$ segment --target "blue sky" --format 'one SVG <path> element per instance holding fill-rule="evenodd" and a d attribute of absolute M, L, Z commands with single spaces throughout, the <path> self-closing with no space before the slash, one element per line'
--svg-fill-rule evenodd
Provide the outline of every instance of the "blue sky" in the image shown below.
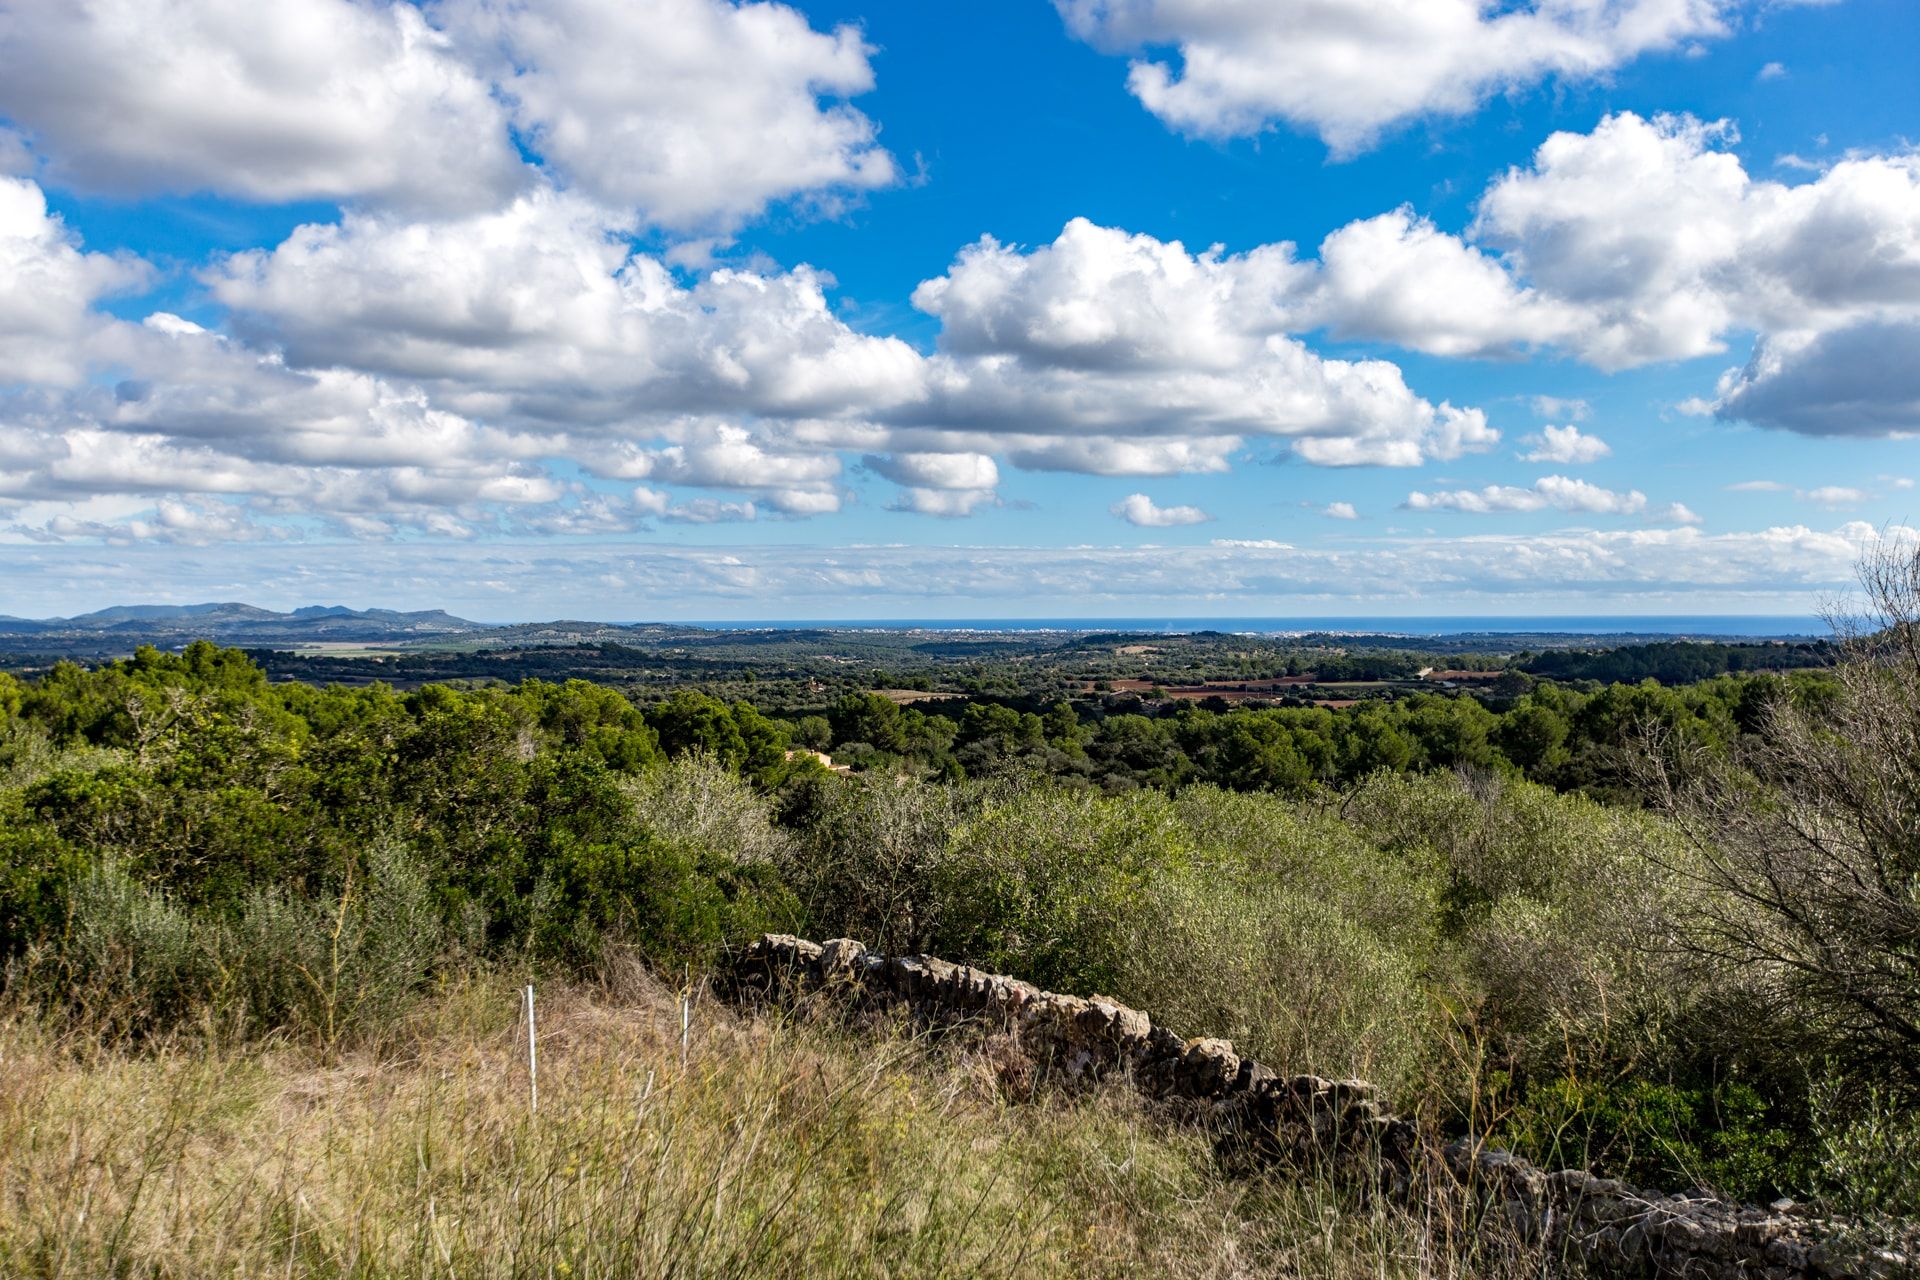
<path fill-rule="evenodd" d="M 778 5 L 709 0 L 292 0 L 264 7 L 233 0 L 0 1 L 0 613 L 42 616 L 143 599 L 445 607 L 483 619 L 1804 612 L 1841 590 L 1864 542 L 1910 523 L 1920 471 L 1920 9 L 1902 0 L 1549 0 L 1495 5 L 1468 0 L 1087 0 Z"/>

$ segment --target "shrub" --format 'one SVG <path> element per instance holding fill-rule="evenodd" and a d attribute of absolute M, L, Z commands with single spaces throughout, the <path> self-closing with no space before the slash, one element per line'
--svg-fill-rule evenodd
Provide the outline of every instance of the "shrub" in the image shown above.
<path fill-rule="evenodd" d="M 789 834 L 774 823 L 771 803 L 714 755 L 697 751 L 683 754 L 625 784 L 640 827 L 663 839 L 730 858 L 742 863 L 777 863 L 785 860 L 791 841 Z"/>
<path fill-rule="evenodd" d="M 1920 1219 L 1920 1115 L 1881 1088 L 1869 1088 L 1848 1103 L 1834 1084 L 1847 1074 L 1836 1066 L 1826 1072 L 1826 1082 L 1816 1089 L 1812 1110 L 1818 1163 L 1814 1186 L 1842 1212 L 1865 1219 L 1884 1218 Z"/>
<path fill-rule="evenodd" d="M 83 1022 L 108 1038 L 142 1034 L 180 1022 L 206 1006 L 219 984 L 218 942 L 205 922 L 163 889 L 150 888 L 131 877 L 116 863 L 108 862 L 90 869 L 75 880 L 66 894 L 67 919 L 57 952 L 35 968 L 54 986 L 44 994 L 69 1006 Z"/>
<path fill-rule="evenodd" d="M 1806 1141 L 1750 1083 L 1728 1079 L 1692 1084 L 1639 1076 L 1587 1078 L 1570 1074 L 1537 1085 L 1494 1129 L 1495 1139 L 1529 1152 L 1550 1167 L 1599 1168 L 1641 1186 L 1701 1186 L 1744 1200 L 1768 1200 L 1807 1182 L 1812 1168 Z"/>
<path fill-rule="evenodd" d="M 330 1051 L 347 1038 L 389 1023 L 423 987 L 434 964 L 449 952 L 451 939 L 426 875 L 407 849 L 393 841 L 381 841 L 367 851 L 364 868 L 349 868 L 335 894 L 303 898 L 276 886 L 256 890 L 231 926 L 220 931 L 219 955 L 229 998 L 236 1000 L 250 1023 L 259 1029 L 286 1028 L 312 1037 Z"/>
<path fill-rule="evenodd" d="M 1119 977 L 1118 941 L 1141 906 L 1141 888 L 1153 873 L 1187 862 L 1192 852 L 1172 801 L 1158 792 L 1138 792 L 1115 797 L 1042 785 L 1002 789 L 954 829 L 946 854 L 935 867 L 934 894 L 938 906 L 935 951 L 976 965 L 1018 974 L 1040 984 L 1073 991 L 1111 990 Z"/>
<path fill-rule="evenodd" d="M 1737 763 L 1690 750 L 1670 734 L 1647 728 L 1648 783 L 1690 838 L 1689 858 L 1661 858 L 1657 870 L 1685 882 L 1689 892 L 1669 915 L 1676 937 L 1705 967 L 1745 969 L 1759 975 L 1817 1036 L 1820 1050 L 1855 1080 L 1886 1084 L 1910 1103 L 1920 1101 L 1920 797 L 1920 546 L 1909 539 L 1885 541 L 1865 558 L 1859 573 L 1868 598 L 1865 617 L 1838 620 L 1840 659 L 1831 693 L 1809 702 L 1782 691 L 1757 714 L 1762 733 L 1746 737 Z"/>
<path fill-rule="evenodd" d="M 1323 805 L 1289 803 L 1271 795 L 1225 791 L 1209 785 L 1186 789 L 1175 799 L 1176 810 L 1192 841 L 1196 869 L 1212 879 L 1242 884 L 1274 885 L 1336 905 L 1343 916 L 1374 934 L 1384 946 L 1424 961 L 1435 947 L 1436 888 L 1429 867 L 1420 859 L 1385 857 L 1353 827 Z"/>
<path fill-rule="evenodd" d="M 258 1032 L 284 1029 L 313 1039 L 328 1049 L 392 1021 L 424 986 L 434 964 L 448 952 L 452 940 L 425 876 L 402 846 L 386 842 L 369 849 L 364 867 L 351 873 L 336 893 L 303 898 L 278 887 L 261 887 L 235 912 L 183 902 L 166 889 L 138 881 L 117 862 L 106 862 L 75 878 L 66 892 L 66 927 L 29 953 L 26 969 L 43 999 L 69 1007 L 83 1024 L 108 1037 L 147 1036 L 217 1016 L 223 1026 Z"/>
<path fill-rule="evenodd" d="M 796 902 L 771 863 L 742 861 L 691 842 L 648 835 L 613 843 L 561 842 L 555 847 L 531 896 L 528 933 L 536 953 L 577 970 L 597 965 L 608 941 L 630 946 L 651 962 L 676 971 L 686 965 L 709 966 L 725 947 L 742 943 L 763 932 L 793 930 L 800 920 Z"/>
<path fill-rule="evenodd" d="M 796 835 L 779 868 L 797 897 L 807 929 L 821 936 L 851 935 L 885 951 L 923 951 L 934 945 L 944 909 L 935 885 L 953 827 L 978 800 L 978 792 L 915 783 L 889 774 L 804 779 L 782 796 L 783 816 Z"/>
<path fill-rule="evenodd" d="M 1281 1072 L 1302 1072 L 1368 1079 L 1392 1092 L 1408 1086 L 1432 1029 L 1430 1008 L 1414 964 L 1326 901 L 1280 885 L 1224 884 L 1209 877 L 1173 871 L 1151 879 L 1117 949 L 1117 995 L 1186 1034 L 1219 1035 Z"/>

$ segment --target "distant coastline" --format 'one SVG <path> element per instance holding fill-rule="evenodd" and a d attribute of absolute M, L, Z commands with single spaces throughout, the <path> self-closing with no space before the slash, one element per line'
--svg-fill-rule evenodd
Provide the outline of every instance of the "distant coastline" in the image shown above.
<path fill-rule="evenodd" d="M 1272 635 L 1324 634 L 1433 636 L 1589 635 L 1631 637 L 1695 637 L 1767 639 L 1827 636 L 1827 626 L 1813 615 L 1574 615 L 1454 616 L 1438 615 L 1399 617 L 1330 616 L 1312 617 L 1164 617 L 986 619 L 746 620 L 691 620 L 666 624 L 717 630 L 906 630 L 1000 632 L 1055 631 L 1081 633 L 1128 632 L 1178 634 L 1207 631 Z"/>
<path fill-rule="evenodd" d="M 1439 647 L 1453 651 L 1608 647 L 1665 641 L 1762 642 L 1824 639 L 1828 628 L 1812 614 L 1579 615 L 1241 616 L 1202 617 L 1146 614 L 1120 617 L 794 619 L 612 622 L 575 619 L 491 622 L 462 618 L 437 609 L 404 612 L 316 604 L 283 613 L 236 601 L 187 605 L 120 605 L 71 618 L 24 619 L 0 616 L 0 652 L 15 655 L 123 656 L 143 644 L 177 650 L 196 640 L 263 650 L 347 650 L 370 646 L 408 650 L 614 644 L 656 644 L 707 636 L 707 643 L 727 643 L 726 637 L 891 636 L 936 636 L 971 639 L 1028 637 L 1073 643 L 1100 635 L 1165 636 L 1217 633 L 1279 641 L 1334 639 L 1366 647 Z"/>

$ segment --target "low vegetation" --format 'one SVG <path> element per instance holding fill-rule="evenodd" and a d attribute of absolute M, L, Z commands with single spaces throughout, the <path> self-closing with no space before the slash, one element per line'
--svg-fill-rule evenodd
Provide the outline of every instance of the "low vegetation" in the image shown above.
<path fill-rule="evenodd" d="M 1121 1089 L 1040 1098 L 1010 1091 L 989 1055 L 945 1052 L 899 1028 L 845 1029 L 744 1020 L 696 999 L 682 1039 L 679 995 L 616 963 L 608 980 L 546 994 L 540 1012 L 539 1110 L 529 1107 L 523 1037 L 509 985 L 470 978 L 436 992 L 353 1051 L 323 1056 L 302 1041 L 228 1044 L 199 1035 L 147 1044 L 138 1052 L 106 1049 L 18 1013 L 0 1028 L 0 1270 L 14 1276 L 373 1275 L 540 1276 L 990 1276 L 1517 1277 L 1529 1271 L 1525 1251 L 1453 1243 L 1444 1224 L 1374 1204 L 1315 1179 L 1246 1177 L 1221 1168 L 1204 1135 L 1160 1121 Z"/>

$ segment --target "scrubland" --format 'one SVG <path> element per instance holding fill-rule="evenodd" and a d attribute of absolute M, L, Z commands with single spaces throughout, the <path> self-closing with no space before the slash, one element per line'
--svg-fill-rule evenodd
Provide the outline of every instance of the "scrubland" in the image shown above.
<path fill-rule="evenodd" d="M 202 647 L 0 689 L 0 1270 L 21 1275 L 1506 1275 L 1558 1265 L 1459 1230 L 1441 1204 L 1389 1210 L 1310 1176 L 1227 1167 L 1207 1137 L 1117 1090 L 1066 1092 L 981 1043 L 930 1042 L 912 1028 L 733 1010 L 705 993 L 730 951 L 766 929 L 936 954 L 1069 992 L 1109 994 L 1189 1033 L 1224 1036 L 1280 1071 L 1363 1077 L 1434 1134 L 1475 1133 L 1549 1165 L 1764 1202 L 1784 1194 L 1869 1224 L 1920 1212 L 1920 600 L 1920 560 L 1882 561 L 1880 624 L 1852 635 L 1823 699 L 1779 694 L 1734 741 L 1707 742 L 1646 722 L 1607 802 L 1538 784 L 1511 767 L 1380 772 L 1332 785 L 1144 788 L 1115 794 L 1010 770 L 962 782 L 902 773 L 767 775 L 694 745 L 672 752 L 623 698 L 585 685 L 394 693 L 268 685 L 242 654 Z M 539 1109 L 531 1107 L 516 993 L 529 981 L 542 992 Z"/>

